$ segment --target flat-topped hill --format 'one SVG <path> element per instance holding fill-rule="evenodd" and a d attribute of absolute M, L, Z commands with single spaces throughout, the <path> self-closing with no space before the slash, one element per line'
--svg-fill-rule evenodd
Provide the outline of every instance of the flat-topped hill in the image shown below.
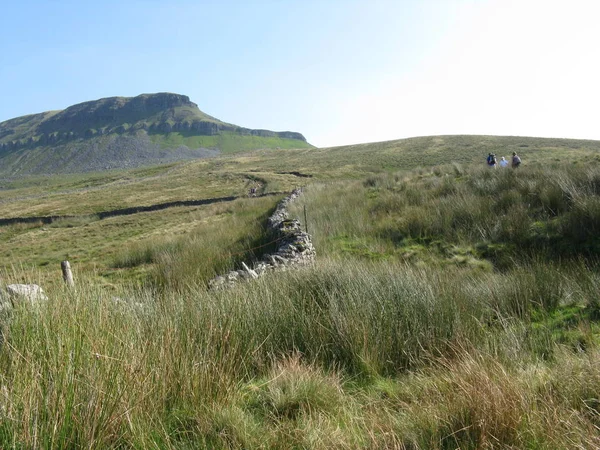
<path fill-rule="evenodd" d="M 278 132 L 260 129 L 249 129 L 221 121 L 203 112 L 187 96 L 171 93 L 141 94 L 133 98 L 123 97 L 111 97 L 77 104 L 60 111 L 51 111 L 19 117 L 0 123 L 0 172 L 7 175 L 19 174 L 85 172 L 124 167 L 135 167 L 215 155 L 222 152 L 226 153 L 265 148 L 306 148 L 310 146 L 302 134 L 289 131 Z"/>

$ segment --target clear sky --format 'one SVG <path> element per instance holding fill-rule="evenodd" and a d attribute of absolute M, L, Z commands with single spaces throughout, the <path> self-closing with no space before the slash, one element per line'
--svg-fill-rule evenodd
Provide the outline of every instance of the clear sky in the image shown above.
<path fill-rule="evenodd" d="M 111 96 L 134 96 L 142 93 L 173 92 L 187 95 L 205 112 L 220 119 L 246 127 L 303 132 L 309 142 L 322 147 L 439 134 L 483 134 L 600 139 L 600 25 L 600 0 L 209 0 L 76 0 L 0 0 L 0 121 L 22 115 L 67 107 L 76 103 Z"/>

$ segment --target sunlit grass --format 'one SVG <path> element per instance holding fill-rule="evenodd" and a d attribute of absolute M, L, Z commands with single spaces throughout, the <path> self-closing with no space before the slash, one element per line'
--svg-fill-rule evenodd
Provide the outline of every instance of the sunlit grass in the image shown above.
<path fill-rule="evenodd" d="M 308 228 L 312 229 L 317 247 L 327 254 L 347 254 L 370 259 L 418 259 L 429 262 L 468 264 L 484 268 L 491 262 L 496 268 L 508 267 L 515 262 L 539 258 L 587 258 L 594 262 L 598 253 L 599 189 L 600 169 L 594 165 L 578 170 L 566 164 L 555 168 L 528 168 L 524 170 L 490 170 L 483 168 L 457 171 L 451 166 L 437 167 L 430 171 L 418 171 L 372 176 L 363 181 L 345 181 L 313 184 L 307 189 L 303 198 L 293 207 L 296 215 L 304 220 L 303 208 L 307 211 Z"/>
<path fill-rule="evenodd" d="M 42 193 L 40 185 L 19 186 L 24 198 L 4 190 L 6 211 L 16 215 L 21 201 L 31 214 L 37 201 L 50 200 L 39 210 L 84 211 L 88 194 L 93 211 L 179 198 L 245 194 L 254 183 L 269 192 L 285 190 L 300 182 L 289 171 L 314 174 L 302 197 L 290 208 L 312 235 L 317 251 L 316 263 L 298 270 L 279 272 L 220 291 L 206 290 L 207 280 L 269 250 L 264 221 L 280 197 L 242 198 L 232 202 L 194 207 L 184 207 L 98 220 L 94 217 L 59 220 L 51 225 L 19 224 L 0 228 L 0 287 L 15 282 L 42 284 L 50 298 L 46 304 L 19 304 L 1 316 L 0 389 L 0 448 L 432 448 L 599 448 L 600 333 L 599 276 L 597 262 L 600 175 L 587 143 L 574 151 L 573 159 L 588 163 L 556 162 L 541 164 L 544 155 L 562 155 L 561 140 L 534 144 L 514 137 L 503 143 L 529 153 L 519 171 L 490 171 L 469 163 L 482 150 L 502 141 L 483 137 L 481 147 L 467 147 L 456 163 L 422 167 L 460 144 L 460 138 L 444 137 L 374 145 L 339 149 L 265 152 L 89 180 L 64 180 Z M 76 277 L 76 289 L 63 287 L 58 266 L 62 258 L 71 259 Z"/>
<path fill-rule="evenodd" d="M 598 350 L 594 341 L 598 326 L 586 314 L 565 315 L 560 330 L 591 336 L 587 348 L 561 342 L 549 319 L 523 316 L 520 310 L 546 310 L 539 302 L 542 292 L 557 292 L 543 275 L 527 278 L 521 269 L 505 274 L 476 273 L 460 268 L 442 271 L 396 263 L 366 263 L 324 259 L 311 268 L 272 276 L 225 291 L 207 292 L 199 285 L 189 285 L 179 293 L 142 290 L 121 291 L 117 297 L 80 279 L 76 291 L 60 287 L 48 289 L 49 303 L 34 306 L 20 305 L 3 322 L 4 343 L 0 359 L 3 422 L 0 441 L 5 447 L 174 447 L 229 448 L 237 446 L 283 448 L 302 446 L 315 448 L 409 446 L 443 449 L 450 445 L 477 448 L 499 443 L 521 447 L 597 446 L 596 409 Z M 560 305 L 576 305 L 585 313 L 597 291 L 598 276 L 590 270 L 562 276 Z M 6 275 L 7 282 L 20 275 L 17 271 Z M 511 286 L 518 286 L 510 301 Z M 513 300 L 524 306 L 515 309 Z"/>

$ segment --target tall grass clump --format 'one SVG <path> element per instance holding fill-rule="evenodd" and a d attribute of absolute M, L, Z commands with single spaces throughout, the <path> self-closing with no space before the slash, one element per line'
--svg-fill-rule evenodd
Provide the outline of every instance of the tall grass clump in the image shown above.
<path fill-rule="evenodd" d="M 50 223 L 49 227 L 54 228 L 72 228 L 80 226 L 84 226 L 100 219 L 97 215 L 81 215 L 83 216 L 78 216 L 63 218 L 55 220 Z"/>
<path fill-rule="evenodd" d="M 369 388 L 369 397 L 373 408 L 380 411 L 371 427 L 385 430 L 398 448 L 429 448 L 436 449 L 459 448 L 596 448 L 600 442 L 596 431 L 594 414 L 588 414 L 583 399 L 587 394 L 578 393 L 574 404 L 565 399 L 561 390 L 591 368 L 587 359 L 570 354 L 565 355 L 565 364 L 560 368 L 552 366 L 528 365 L 516 368 L 500 364 L 491 354 L 461 347 L 452 360 L 440 358 L 429 368 L 400 379 L 397 385 L 383 379 Z M 374 432 L 375 442 L 386 442 Z M 571 378 L 557 379 L 568 372 Z M 596 351 L 589 359 L 596 360 Z"/>
<path fill-rule="evenodd" d="M 452 301 L 446 301 L 432 288 L 436 274 L 403 266 L 376 264 L 371 266 L 330 262 L 319 264 L 318 269 L 283 276 L 275 283 L 257 283 L 244 288 L 244 302 L 240 305 L 238 300 L 230 307 L 236 309 L 227 315 L 234 316 L 243 308 L 244 319 L 236 322 L 232 333 L 242 333 L 235 339 L 250 346 L 261 345 L 261 353 L 281 355 L 296 351 L 323 365 L 342 368 L 349 373 L 362 376 L 380 372 L 393 372 L 420 365 L 423 353 L 440 351 L 461 331 L 466 335 L 477 330 L 467 315 L 461 323 L 456 314 L 459 309 Z"/>
<path fill-rule="evenodd" d="M 80 279 L 76 288 L 50 287 L 48 303 L 20 304 L 3 320 L 3 345 L 0 354 L 0 413 L 6 418 L 0 430 L 0 447 L 178 448 L 288 447 L 386 447 L 446 448 L 451 445 L 484 447 L 495 441 L 522 447 L 594 443 L 596 378 L 584 375 L 595 367 L 598 351 L 592 339 L 586 348 L 564 346 L 555 334 L 593 326 L 584 316 L 598 289 L 597 275 L 590 269 L 566 271 L 557 266 L 544 273 L 542 265 L 500 273 L 475 271 L 461 267 L 420 267 L 404 262 L 366 262 L 359 259 L 321 258 L 310 268 L 269 275 L 224 291 L 205 291 L 200 281 L 181 290 L 122 290 L 117 297 Z M 580 311 L 565 317 L 561 308 L 573 305 Z M 565 423 L 560 433 L 551 430 L 557 417 Z M 5 275 L 4 283 L 12 282 L 17 273 Z"/>
<path fill-rule="evenodd" d="M 100 448 L 170 446 L 177 444 L 179 420 L 185 416 L 184 411 L 197 411 L 225 400 L 235 385 L 234 375 L 241 376 L 244 372 L 234 345 L 227 345 L 227 328 L 212 328 L 210 310 L 197 308 L 195 301 L 165 297 L 149 291 L 123 292 L 123 297 L 116 298 L 80 280 L 77 290 L 49 289 L 49 302 L 35 305 L 21 304 L 13 311 L 4 327 L 4 340 L 0 361 L 0 388 L 4 392 L 3 415 L 10 424 L 0 432 L 1 447 Z"/>
<path fill-rule="evenodd" d="M 266 233 L 266 219 L 274 209 L 278 199 L 269 197 L 254 199 L 244 199 L 238 200 L 229 205 L 217 205 L 205 210 L 205 217 L 202 225 L 181 235 L 164 236 L 132 243 L 113 258 L 112 268 L 129 268 L 145 265 L 150 267 L 150 280 L 153 284 L 162 288 L 180 290 L 189 285 L 206 282 L 217 275 L 238 267 L 241 261 L 250 261 L 259 259 L 261 255 L 273 248 L 273 237 Z"/>
<path fill-rule="evenodd" d="M 559 165 L 494 171 L 444 165 L 407 174 L 379 174 L 368 180 L 313 184 L 291 210 L 302 219 L 304 205 L 319 257 L 312 265 L 270 274 L 225 290 L 206 290 L 206 280 L 270 248 L 263 224 L 278 200 L 274 198 L 243 200 L 207 209 L 200 228 L 132 244 L 113 263 L 124 270 L 147 265 L 153 282 L 108 292 L 81 275 L 74 290 L 51 283 L 47 302 L 19 302 L 0 313 L 0 448 L 433 448 L 599 448 L 600 336 L 598 291 L 600 280 L 594 255 L 598 177 L 595 168 L 577 170 Z M 0 275 L 1 284 L 37 281 L 36 275 L 16 268 Z"/>
<path fill-rule="evenodd" d="M 301 218 L 300 208 L 305 205 L 315 238 L 321 250 L 329 254 L 342 254 L 352 252 L 358 244 L 368 248 L 361 254 L 399 257 L 407 252 L 402 249 L 420 245 L 431 250 L 444 249 L 440 256 L 456 256 L 446 250 L 451 246 L 458 246 L 477 258 L 487 258 L 499 268 L 507 268 L 511 261 L 526 261 L 540 254 L 553 259 L 586 257 L 593 261 L 597 252 L 600 203 L 597 185 L 600 170 L 595 167 L 577 170 L 567 164 L 554 167 L 523 167 L 518 170 L 475 168 L 457 170 L 440 166 L 429 173 L 423 170 L 401 176 L 380 174 L 361 183 L 343 182 L 309 187 L 297 213 Z"/>

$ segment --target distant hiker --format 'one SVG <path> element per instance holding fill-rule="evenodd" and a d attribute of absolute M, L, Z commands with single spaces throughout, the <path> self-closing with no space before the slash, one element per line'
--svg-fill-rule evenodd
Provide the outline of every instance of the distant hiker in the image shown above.
<path fill-rule="evenodd" d="M 490 152 L 487 158 L 487 163 L 490 168 L 495 168 L 496 166 L 497 161 L 496 159 L 496 155 Z"/>
<path fill-rule="evenodd" d="M 250 190 L 250 196 L 255 196 L 256 194 L 256 188 L 254 187 L 253 186 Z"/>
<path fill-rule="evenodd" d="M 504 158 L 506 157 L 502 156 L 499 164 L 501 168 L 502 167 L 503 168 L 508 166 L 508 161 Z"/>
<path fill-rule="evenodd" d="M 513 169 L 518 168 L 521 163 L 521 159 L 520 158 L 515 151 L 512 154 L 512 167 Z"/>

